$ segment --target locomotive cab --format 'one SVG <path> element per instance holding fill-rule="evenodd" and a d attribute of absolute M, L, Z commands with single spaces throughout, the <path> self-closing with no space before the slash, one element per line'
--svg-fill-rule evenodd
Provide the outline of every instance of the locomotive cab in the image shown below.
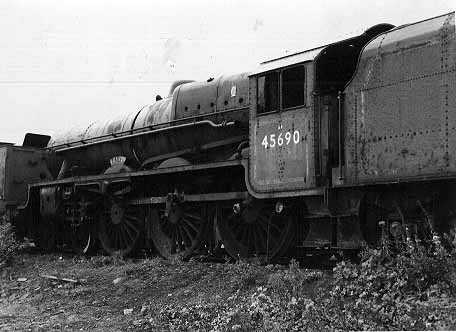
<path fill-rule="evenodd" d="M 287 196 L 302 193 L 303 190 L 308 190 L 316 187 L 314 172 L 313 148 L 314 144 L 313 127 L 312 95 L 313 83 L 313 59 L 320 49 L 309 51 L 263 63 L 258 70 L 250 76 L 250 91 L 251 95 L 250 118 L 250 141 L 251 157 L 249 169 L 250 186 L 259 197 L 272 194 Z"/>
<path fill-rule="evenodd" d="M 355 71 L 359 55 L 364 45 L 377 35 L 392 28 L 390 24 L 380 24 L 369 29 L 362 35 L 325 46 L 262 63 L 257 71 L 253 72 L 250 77 L 251 108 L 250 113 L 251 157 L 249 169 L 249 181 L 252 189 L 258 197 L 312 195 L 318 193 L 322 187 L 332 185 L 332 170 L 337 171 L 343 163 L 341 120 L 343 115 L 340 101 L 343 96 L 341 92 Z"/>

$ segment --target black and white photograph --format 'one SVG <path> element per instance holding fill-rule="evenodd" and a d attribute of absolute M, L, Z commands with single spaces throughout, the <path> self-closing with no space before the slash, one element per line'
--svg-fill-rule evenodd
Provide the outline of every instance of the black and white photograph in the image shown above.
<path fill-rule="evenodd" d="M 323 0 L 319 1 L 229 0 L 0 0 L 0 331 L 417 331 L 456 330 L 456 29 L 454 0 Z"/>

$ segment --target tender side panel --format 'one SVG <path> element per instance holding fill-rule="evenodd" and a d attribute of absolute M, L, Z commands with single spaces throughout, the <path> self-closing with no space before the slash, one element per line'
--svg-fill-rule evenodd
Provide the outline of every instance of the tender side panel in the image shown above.
<path fill-rule="evenodd" d="M 394 181 L 425 176 L 438 176 L 456 171 L 456 135 L 455 96 L 455 63 L 454 14 L 444 16 L 399 28 L 379 36 L 366 46 L 360 58 L 357 72 L 345 91 L 345 149 L 346 159 L 345 184 L 367 183 L 381 181 Z"/>
<path fill-rule="evenodd" d="M 7 152 L 7 148 L 5 147 L 0 147 L 0 201 L 3 201 L 5 198 L 5 192 L 6 164 Z"/>
<path fill-rule="evenodd" d="M 450 19 L 449 18 L 451 24 L 447 24 L 444 32 L 445 40 L 442 40 L 442 53 L 441 64 L 446 73 L 442 79 L 442 87 L 443 93 L 441 97 L 441 103 L 444 110 L 445 117 L 448 117 L 448 122 L 446 127 L 449 150 L 449 156 L 448 160 L 450 171 L 456 171 L 456 38 L 454 13 Z"/>
<path fill-rule="evenodd" d="M 52 177 L 46 165 L 46 157 L 45 152 L 33 149 L 24 149 L 17 147 L 13 147 L 9 152 L 7 167 L 8 169 L 8 177 L 7 181 L 8 185 L 8 201 L 23 205 L 27 198 L 27 188 L 29 184 L 45 181 L 49 181 Z"/>
<path fill-rule="evenodd" d="M 52 177 L 46 165 L 47 158 L 44 151 L 36 149 L 12 146 L 0 148 L 0 201 L 5 204 L 16 205 L 24 203 L 27 198 L 27 189 L 28 185 L 34 183 L 42 181 L 49 181 Z"/>

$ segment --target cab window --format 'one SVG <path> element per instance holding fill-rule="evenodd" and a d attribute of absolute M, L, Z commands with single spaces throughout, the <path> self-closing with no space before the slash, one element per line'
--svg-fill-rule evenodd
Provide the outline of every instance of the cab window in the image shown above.
<path fill-rule="evenodd" d="M 280 71 L 270 72 L 259 76 L 257 80 L 257 113 L 259 114 L 288 109 L 305 105 L 305 77 L 306 71 L 304 65 L 298 65 L 293 67 L 287 68 Z"/>
<path fill-rule="evenodd" d="M 275 111 L 279 109 L 279 73 L 277 72 L 272 72 L 258 77 L 257 106 L 258 106 L 257 111 L 259 113 L 265 113 Z"/>
<path fill-rule="evenodd" d="M 282 75 L 282 108 L 285 109 L 305 105 L 305 67 L 302 65 L 294 67 L 283 70 Z"/>

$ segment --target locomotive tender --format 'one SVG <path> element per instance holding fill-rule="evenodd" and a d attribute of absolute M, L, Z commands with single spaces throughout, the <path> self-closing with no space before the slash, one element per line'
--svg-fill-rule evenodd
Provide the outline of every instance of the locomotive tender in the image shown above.
<path fill-rule="evenodd" d="M 21 194 L 7 204 L 5 172 L 0 174 L 3 208 L 14 221 L 19 234 L 33 238 L 43 248 L 72 244 L 78 252 L 87 252 L 98 243 L 110 254 L 126 255 L 138 248 L 155 248 L 164 258 L 179 252 L 184 256 L 213 251 L 222 246 L 233 258 L 259 256 L 269 259 L 323 248 L 338 250 L 358 249 L 365 243 L 376 246 L 383 236 L 396 238 L 411 237 L 419 238 L 435 232 L 448 232 L 456 226 L 452 201 L 456 188 L 456 51 L 454 12 L 430 19 L 398 27 L 387 24 L 376 25 L 358 36 L 317 48 L 265 62 L 252 72 L 210 79 L 206 82 L 178 81 L 171 87 L 169 96 L 120 119 L 90 125 L 54 138 L 28 134 L 25 145 L 38 157 L 33 162 L 23 161 L 31 171 L 14 174 L 16 178 L 26 173 L 34 175 L 23 180 L 29 187 L 17 187 Z"/>

